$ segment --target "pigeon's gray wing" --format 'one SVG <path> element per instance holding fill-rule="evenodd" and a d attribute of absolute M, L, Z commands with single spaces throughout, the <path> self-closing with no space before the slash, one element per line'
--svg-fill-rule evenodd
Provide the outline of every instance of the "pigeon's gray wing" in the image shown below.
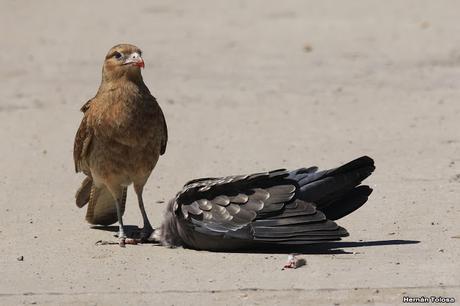
<path fill-rule="evenodd" d="M 259 243 L 298 244 L 329 240 L 337 240 L 347 235 L 346 230 L 338 226 L 332 221 L 327 220 L 324 214 L 316 209 L 315 205 L 295 198 L 300 186 L 296 181 L 289 178 L 289 172 L 282 169 L 268 172 L 241 176 L 232 176 L 221 178 L 209 178 L 193 180 L 186 184 L 181 192 L 170 203 L 162 229 L 163 241 L 168 244 L 185 246 L 197 249 L 219 250 L 236 248 Z"/>
<path fill-rule="evenodd" d="M 293 182 L 282 179 L 289 174 L 284 170 L 278 170 L 267 173 L 259 173 L 246 176 L 233 176 L 224 178 L 203 180 L 186 185 L 185 191 L 176 198 L 181 217 L 190 222 L 197 231 L 211 235 L 236 231 L 255 221 L 258 217 L 270 214 L 277 214 L 284 208 L 285 204 L 291 201 L 295 194 L 296 186 Z"/>

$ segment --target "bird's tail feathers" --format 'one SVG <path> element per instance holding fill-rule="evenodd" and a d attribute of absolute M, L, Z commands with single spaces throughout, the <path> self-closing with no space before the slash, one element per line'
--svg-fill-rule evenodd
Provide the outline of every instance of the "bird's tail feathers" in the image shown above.
<path fill-rule="evenodd" d="M 118 220 L 116 207 L 115 203 L 115 199 L 111 193 L 105 186 L 97 187 L 93 184 L 91 188 L 88 209 L 87 207 L 86 219 L 90 224 L 101 225 L 109 225 L 117 222 Z M 124 214 L 127 192 L 127 187 L 124 187 L 120 203 L 122 216 Z"/>
<path fill-rule="evenodd" d="M 76 206 L 80 208 L 84 206 L 89 202 L 90 198 L 91 190 L 93 182 L 91 177 L 87 176 L 83 181 L 80 188 L 77 191 L 75 196 L 76 200 Z"/>

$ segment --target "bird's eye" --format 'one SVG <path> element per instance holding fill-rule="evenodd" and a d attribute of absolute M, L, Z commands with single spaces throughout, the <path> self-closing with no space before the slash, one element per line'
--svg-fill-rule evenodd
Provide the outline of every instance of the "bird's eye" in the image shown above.
<path fill-rule="evenodd" d="M 113 56 L 117 59 L 121 59 L 122 58 L 122 54 L 118 52 L 115 52 Z"/>

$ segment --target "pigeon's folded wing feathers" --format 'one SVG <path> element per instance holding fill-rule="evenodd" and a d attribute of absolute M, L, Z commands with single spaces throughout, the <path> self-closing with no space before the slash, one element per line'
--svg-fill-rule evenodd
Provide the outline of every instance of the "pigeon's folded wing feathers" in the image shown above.
<path fill-rule="evenodd" d="M 169 216 L 170 220 L 163 224 L 173 224 L 174 230 L 168 233 L 169 226 L 162 226 L 163 237 L 177 236 L 165 242 L 168 244 L 172 241 L 188 247 L 199 249 L 226 249 L 244 244 L 277 243 L 283 243 L 296 244 L 327 240 L 337 240 L 349 234 L 345 230 L 326 218 L 324 214 L 316 209 L 315 205 L 295 198 L 299 188 L 297 181 L 288 178 L 289 172 L 283 169 L 243 176 L 232 176 L 220 178 L 207 178 L 190 181 L 170 204 L 172 212 Z"/>

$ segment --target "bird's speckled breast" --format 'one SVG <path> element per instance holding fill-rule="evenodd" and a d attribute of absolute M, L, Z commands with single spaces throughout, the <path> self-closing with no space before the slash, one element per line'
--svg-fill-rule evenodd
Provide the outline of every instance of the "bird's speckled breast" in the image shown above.
<path fill-rule="evenodd" d="M 93 172 L 97 172 L 97 176 L 118 175 L 131 182 L 140 176 L 148 176 L 158 161 L 164 131 L 163 124 L 159 119 L 161 110 L 154 97 L 147 93 L 121 88 L 104 93 L 92 107 L 92 111 L 88 115 L 89 124 L 93 127 L 94 135 L 89 156 L 90 166 Z"/>

